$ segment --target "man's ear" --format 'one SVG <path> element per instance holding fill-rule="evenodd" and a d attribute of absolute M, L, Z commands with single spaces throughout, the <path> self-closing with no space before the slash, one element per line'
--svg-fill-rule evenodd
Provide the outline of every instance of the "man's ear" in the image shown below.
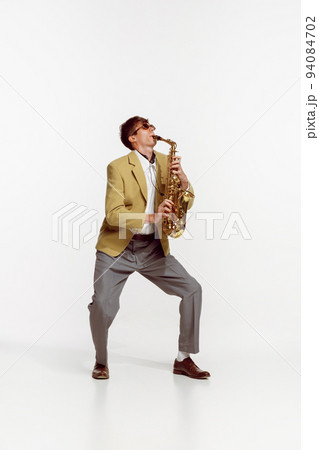
<path fill-rule="evenodd" d="M 130 136 L 129 135 L 128 139 L 132 144 L 136 139 L 134 135 Z"/>

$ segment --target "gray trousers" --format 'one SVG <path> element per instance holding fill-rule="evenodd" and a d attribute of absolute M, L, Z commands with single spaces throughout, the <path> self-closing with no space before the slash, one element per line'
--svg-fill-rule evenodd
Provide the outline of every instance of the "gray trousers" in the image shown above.
<path fill-rule="evenodd" d="M 94 293 L 92 297 L 92 301 L 88 306 L 90 313 L 90 325 L 96 352 L 96 362 L 104 365 L 108 363 L 107 348 L 108 330 L 119 309 L 119 298 L 127 279 L 129 275 L 136 271 L 155 284 L 168 294 L 177 296 L 181 298 L 179 307 L 180 317 L 180 331 L 178 345 L 179 350 L 190 353 L 199 353 L 199 327 L 202 297 L 201 285 L 197 282 L 173 256 L 169 254 L 165 257 L 159 240 L 155 239 L 151 241 L 145 241 L 131 240 L 125 250 L 118 257 L 112 257 L 101 251 L 96 250 L 96 261 L 94 275 Z"/>

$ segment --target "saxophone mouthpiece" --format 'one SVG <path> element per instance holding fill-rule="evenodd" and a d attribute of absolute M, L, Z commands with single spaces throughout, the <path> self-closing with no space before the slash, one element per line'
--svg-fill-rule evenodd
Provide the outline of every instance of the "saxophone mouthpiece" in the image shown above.
<path fill-rule="evenodd" d="M 177 146 L 175 142 L 169 139 L 162 138 L 161 136 L 155 135 L 154 137 L 158 142 L 159 140 L 165 142 L 171 146 L 173 146 L 175 151 L 178 151 L 176 150 L 176 146 Z"/>

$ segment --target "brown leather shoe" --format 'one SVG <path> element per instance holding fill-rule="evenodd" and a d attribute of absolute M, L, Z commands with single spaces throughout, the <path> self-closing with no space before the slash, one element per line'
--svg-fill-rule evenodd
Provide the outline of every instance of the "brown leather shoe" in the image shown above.
<path fill-rule="evenodd" d="M 183 361 L 180 362 L 176 359 L 175 358 L 173 372 L 175 374 L 179 374 L 198 379 L 205 379 L 209 377 L 210 377 L 210 373 L 207 371 L 203 371 L 194 363 L 190 357 L 186 357 Z"/>
<path fill-rule="evenodd" d="M 92 372 L 92 377 L 96 379 L 108 379 L 109 377 L 109 370 L 107 365 L 104 365 L 97 363 L 96 362 L 94 368 Z"/>

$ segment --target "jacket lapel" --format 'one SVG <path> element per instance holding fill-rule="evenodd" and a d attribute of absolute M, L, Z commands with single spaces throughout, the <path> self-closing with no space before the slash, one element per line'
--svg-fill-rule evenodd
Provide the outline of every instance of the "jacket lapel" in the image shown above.
<path fill-rule="evenodd" d="M 128 155 L 129 162 L 132 166 L 132 172 L 141 190 L 141 192 L 146 202 L 147 202 L 147 187 L 145 175 L 141 164 L 137 156 L 134 151 L 130 151 L 132 152 Z"/>
<path fill-rule="evenodd" d="M 158 206 L 165 198 L 165 192 L 164 188 L 166 184 L 166 179 L 167 173 L 166 175 L 164 160 L 163 158 L 166 158 L 166 156 L 161 154 L 159 154 L 155 150 L 157 164 L 156 167 L 157 174 L 156 179 L 156 185 L 158 188 L 164 195 L 160 195 L 160 194 L 157 189 L 156 192 L 156 197 L 155 208 L 156 210 Z"/>

